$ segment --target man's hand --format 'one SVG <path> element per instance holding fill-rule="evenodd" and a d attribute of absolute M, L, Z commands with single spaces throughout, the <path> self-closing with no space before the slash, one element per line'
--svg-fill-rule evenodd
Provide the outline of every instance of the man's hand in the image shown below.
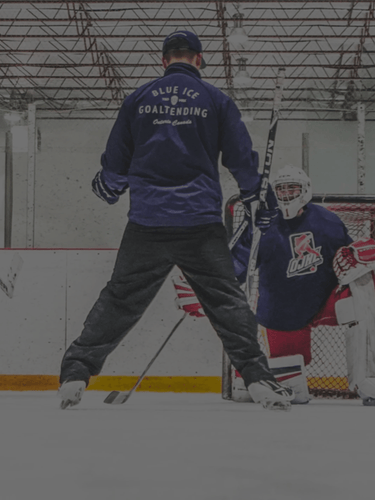
<path fill-rule="evenodd" d="M 255 214 L 255 226 L 259 228 L 263 233 L 268 230 L 271 225 L 278 214 L 278 205 L 276 197 L 269 183 L 268 185 L 266 200 L 266 206 L 263 208 L 258 208 Z M 257 195 L 253 195 L 246 199 L 241 199 L 244 206 L 245 213 L 251 220 L 251 204 L 259 200 L 259 192 Z"/>
<path fill-rule="evenodd" d="M 105 182 L 103 178 L 103 170 L 100 170 L 96 175 L 92 182 L 92 189 L 95 194 L 101 199 L 110 205 L 115 204 L 119 200 L 119 196 L 125 192 L 128 186 L 127 186 L 122 190 L 118 190 L 109 188 Z"/>

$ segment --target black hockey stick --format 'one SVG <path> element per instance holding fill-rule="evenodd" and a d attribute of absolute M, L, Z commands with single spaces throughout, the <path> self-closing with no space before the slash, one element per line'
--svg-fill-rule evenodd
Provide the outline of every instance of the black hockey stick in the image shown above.
<path fill-rule="evenodd" d="M 285 68 L 279 68 L 276 84 L 268 137 L 267 144 L 266 153 L 259 197 L 259 209 L 265 205 L 273 154 L 278 120 L 281 103 L 284 77 L 285 77 Z M 253 233 L 252 246 L 251 246 L 245 288 L 246 298 L 250 300 L 256 266 L 261 235 L 261 231 L 254 225 L 255 212 L 258 207 L 258 201 L 252 205 Z M 223 381 L 222 390 L 222 395 L 223 399 L 231 399 L 231 363 L 227 354 L 223 350 L 223 360 L 222 377 Z M 237 229 L 229 243 L 229 248 L 231 251 L 249 224 L 249 221 L 245 219 Z"/>
<path fill-rule="evenodd" d="M 126 402 L 137 388 L 139 386 L 147 372 L 153 363 L 167 343 L 168 341 L 187 315 L 186 311 L 182 317 L 176 324 L 171 331 L 165 340 L 149 363 L 130 392 L 126 391 L 122 392 L 118 391 L 113 391 L 108 395 L 104 401 L 104 403 L 111 404 L 122 404 Z"/>
<path fill-rule="evenodd" d="M 258 206 L 255 208 L 264 209 L 266 205 L 266 199 L 273 156 L 277 126 L 279 118 L 282 97 L 283 85 L 285 74 L 285 68 L 279 68 L 276 84 L 274 98 L 268 137 L 261 183 Z M 256 266 L 260 240 L 261 236 L 261 230 L 253 224 L 253 235 L 248 267 L 246 283 L 246 294 L 248 298 L 250 297 Z M 254 210 L 254 216 L 256 211 Z"/>
<path fill-rule="evenodd" d="M 274 95 L 274 99 L 267 143 L 266 153 L 263 171 L 260 191 L 259 196 L 259 208 L 264 208 L 268 186 L 270 171 L 273 155 L 274 145 L 281 102 L 284 77 L 285 77 L 285 68 L 279 68 Z M 229 243 L 229 247 L 230 251 L 234 247 L 238 240 L 249 224 L 248 220 L 244 220 L 238 228 Z M 256 266 L 257 251 L 253 243 L 252 248 L 256 252 L 254 265 Z M 249 263 L 253 261 L 250 257 Z M 255 271 L 255 267 L 252 272 L 252 275 Z M 254 233 L 253 241 L 254 243 L 255 235 Z M 260 234 L 256 237 L 260 239 Z M 256 232 L 260 233 L 260 229 Z"/>

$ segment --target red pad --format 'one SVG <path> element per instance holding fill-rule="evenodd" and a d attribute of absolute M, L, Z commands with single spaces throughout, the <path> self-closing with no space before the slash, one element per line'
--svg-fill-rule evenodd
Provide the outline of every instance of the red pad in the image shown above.
<path fill-rule="evenodd" d="M 349 287 L 336 287 L 331 293 L 322 309 L 318 312 L 310 323 L 301 329 L 292 331 L 283 331 L 267 329 L 267 335 L 271 358 L 299 354 L 303 355 L 306 367 L 311 361 L 311 330 L 321 325 L 338 326 L 335 310 L 335 303 L 339 300 L 352 296 Z"/>
<path fill-rule="evenodd" d="M 270 358 L 274 358 L 291 355 L 299 354 L 303 355 L 305 365 L 308 365 L 311 361 L 311 327 L 309 325 L 301 329 L 292 331 L 280 331 L 271 329 L 267 329 L 267 335 L 270 352 Z"/>
<path fill-rule="evenodd" d="M 198 317 L 205 317 L 202 307 L 196 296 L 194 292 L 184 277 L 180 276 L 172 276 L 173 285 L 177 294 L 177 298 L 175 299 L 177 307 L 187 313 L 191 316 Z"/>

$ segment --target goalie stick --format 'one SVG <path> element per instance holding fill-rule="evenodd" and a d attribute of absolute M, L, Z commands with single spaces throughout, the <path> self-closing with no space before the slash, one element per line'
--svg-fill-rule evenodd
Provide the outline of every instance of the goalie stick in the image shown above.
<path fill-rule="evenodd" d="M 258 206 L 256 208 L 264 209 L 266 204 L 266 199 L 273 156 L 276 133 L 282 97 L 283 86 L 285 75 L 285 68 L 279 68 L 276 84 L 273 106 L 266 149 L 264 165 L 260 190 Z M 248 298 L 250 297 L 255 271 L 261 235 L 261 230 L 253 224 L 253 236 L 249 259 L 245 291 Z M 255 215 L 256 210 L 254 210 Z"/>
<path fill-rule="evenodd" d="M 147 372 L 153 363 L 167 343 L 168 341 L 187 315 L 186 311 L 182 317 L 176 324 L 171 331 L 147 366 L 130 392 L 126 391 L 122 392 L 118 391 L 113 391 L 108 395 L 104 401 L 104 403 L 111 404 L 122 404 L 126 402 L 137 388 L 139 386 Z"/>
<path fill-rule="evenodd" d="M 277 125 L 279 117 L 279 111 L 281 103 L 284 77 L 285 77 L 285 68 L 279 68 L 276 84 L 268 138 L 267 143 L 266 154 L 263 171 L 259 196 L 259 207 L 263 208 L 265 204 L 271 165 L 273 156 L 274 144 L 276 135 Z M 256 237 L 260 240 L 261 231 L 257 228 L 254 228 L 253 243 L 250 255 L 249 264 L 252 263 L 252 267 L 256 265 L 257 249 L 259 241 L 254 245 Z M 248 220 L 244 220 L 238 228 L 229 243 L 229 248 L 231 251 L 249 224 Z M 253 264 L 252 251 L 256 261 Z M 252 272 L 252 275 L 255 271 L 255 266 Z M 255 204 L 255 209 L 259 208 Z"/>
<path fill-rule="evenodd" d="M 259 197 L 259 209 L 265 205 L 271 167 L 273 156 L 276 133 L 282 97 L 283 86 L 285 75 L 285 68 L 279 68 L 276 82 L 273 105 L 268 135 L 266 152 L 260 190 Z M 245 288 L 245 292 L 248 300 L 250 299 L 254 277 L 261 235 L 261 231 L 253 224 L 253 236 L 249 259 Z M 231 399 L 231 363 L 226 353 L 223 350 L 223 370 L 222 393 L 223 399 Z M 231 251 L 249 224 L 249 220 L 244 220 L 234 234 L 229 243 L 229 248 Z M 253 223 L 255 218 L 255 211 L 258 208 L 254 202 L 253 219 Z"/>

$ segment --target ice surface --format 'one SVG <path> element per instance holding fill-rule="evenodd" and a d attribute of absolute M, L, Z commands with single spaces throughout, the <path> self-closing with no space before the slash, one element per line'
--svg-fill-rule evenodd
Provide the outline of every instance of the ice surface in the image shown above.
<path fill-rule="evenodd" d="M 59 401 L 54 392 L 6 392 L 0 392 L 1 437 L 0 500 L 244 500 L 361 500 L 373 498 L 375 407 L 363 407 L 360 401 L 329 401 L 313 400 L 309 405 L 293 407 L 291 412 L 269 412 L 258 405 L 225 401 L 217 394 L 181 394 L 135 393 L 123 406 L 104 405 L 105 392 L 86 391 L 80 405 L 63 411 L 58 408 Z"/>

